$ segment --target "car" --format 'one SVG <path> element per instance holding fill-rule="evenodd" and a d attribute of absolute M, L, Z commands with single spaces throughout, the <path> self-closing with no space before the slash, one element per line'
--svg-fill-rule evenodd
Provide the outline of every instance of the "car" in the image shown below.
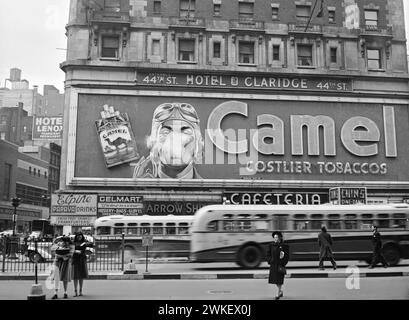
<path fill-rule="evenodd" d="M 13 230 L 5 230 L 0 232 L 0 236 L 11 236 L 13 234 Z"/>
<path fill-rule="evenodd" d="M 37 251 L 35 248 L 35 243 L 31 241 L 27 246 L 27 250 L 25 254 L 30 260 L 32 262 L 44 262 L 53 259 L 55 255 L 55 245 L 65 236 L 58 236 L 52 241 L 37 241 Z M 87 261 L 91 262 L 95 260 L 95 249 L 92 247 L 87 247 L 85 253 L 87 257 Z M 86 241 L 90 242 L 94 245 L 94 240 L 92 236 L 84 235 Z M 75 235 L 69 235 L 71 241 L 75 240 L 74 239 Z"/>

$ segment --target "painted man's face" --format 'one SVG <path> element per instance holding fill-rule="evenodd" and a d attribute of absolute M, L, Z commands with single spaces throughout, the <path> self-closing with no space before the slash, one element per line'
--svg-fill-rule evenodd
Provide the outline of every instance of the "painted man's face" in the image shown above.
<path fill-rule="evenodd" d="M 181 166 L 189 164 L 193 159 L 195 148 L 195 135 L 194 130 L 188 122 L 182 120 L 173 119 L 164 122 L 159 131 L 159 142 L 160 146 L 159 153 L 161 162 L 165 164 L 177 166 Z"/>

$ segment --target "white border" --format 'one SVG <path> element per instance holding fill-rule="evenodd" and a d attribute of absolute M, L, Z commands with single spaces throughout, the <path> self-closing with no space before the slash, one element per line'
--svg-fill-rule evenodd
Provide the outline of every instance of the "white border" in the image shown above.
<path fill-rule="evenodd" d="M 134 96 L 177 97 L 213 98 L 236 99 L 270 100 L 293 101 L 311 101 L 363 103 L 401 105 L 409 105 L 409 100 L 405 99 L 350 97 L 305 95 L 261 94 L 214 92 L 180 91 L 175 91 L 108 89 L 82 88 L 70 87 L 69 121 L 67 147 L 67 156 L 66 185 L 70 187 L 164 187 L 204 187 L 209 188 L 232 187 L 259 187 L 282 188 L 296 187 L 302 188 L 359 187 L 381 188 L 383 189 L 394 188 L 409 189 L 409 181 L 341 181 L 319 180 L 262 180 L 240 179 L 164 179 L 142 178 L 136 180 L 132 178 L 87 178 L 74 176 L 75 168 L 75 157 L 78 99 L 79 94 L 119 95 Z"/>

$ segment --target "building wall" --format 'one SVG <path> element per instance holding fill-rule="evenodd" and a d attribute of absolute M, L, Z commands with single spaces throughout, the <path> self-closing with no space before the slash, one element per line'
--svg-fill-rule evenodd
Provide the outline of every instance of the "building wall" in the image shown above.
<path fill-rule="evenodd" d="M 398 105 L 402 107 L 409 105 L 408 94 L 409 90 L 402 0 L 325 0 L 323 16 L 313 18 L 308 28 L 296 19 L 296 5 L 313 5 L 314 1 L 290 1 L 286 0 L 254 1 L 254 19 L 239 19 L 239 0 L 222 0 L 220 17 L 213 16 L 213 0 L 196 0 L 196 9 L 191 20 L 179 17 L 179 0 L 162 1 L 161 14 L 153 13 L 153 1 L 123 0 L 119 12 L 107 13 L 103 7 L 103 1 L 96 1 L 87 9 L 82 1 L 72 0 L 67 30 L 68 58 L 61 66 L 66 74 L 66 89 L 64 115 L 64 126 L 60 183 L 62 192 L 101 192 L 105 190 L 116 192 L 125 187 L 118 170 L 111 170 L 96 183 L 95 177 L 78 177 L 78 167 L 84 168 L 88 163 L 77 163 L 81 157 L 77 148 L 90 149 L 99 142 L 95 137 L 94 122 L 90 121 L 87 135 L 78 137 L 78 123 L 82 124 L 81 112 L 94 111 L 107 103 L 111 106 L 121 105 L 126 111 L 145 107 L 137 105 L 147 97 L 161 99 L 165 97 L 179 98 L 184 101 L 188 99 L 205 103 L 206 99 L 243 101 L 247 99 L 270 101 L 286 101 L 309 104 L 325 102 L 332 105 L 340 118 L 344 115 L 334 104 L 338 102 L 359 113 L 361 108 Z M 156 80 L 168 76 L 182 79 L 188 75 L 211 76 L 264 77 L 303 77 L 316 80 L 322 84 L 344 81 L 352 86 L 347 90 L 292 90 L 283 88 L 275 90 L 262 90 L 253 86 L 234 87 L 190 85 L 184 82 L 167 85 Z M 193 182 L 188 185 L 159 181 L 147 185 L 131 181 L 127 187 L 148 197 L 152 190 L 170 199 L 168 192 L 175 192 L 180 200 L 186 190 L 205 193 L 204 197 L 221 196 L 227 190 L 241 187 L 239 182 L 234 186 L 225 181 L 207 185 Z M 254 180 L 250 189 L 254 191 L 258 188 L 277 188 L 278 192 L 284 188 L 282 184 L 290 181 L 295 190 L 303 190 L 325 192 L 319 179 L 314 185 L 305 186 L 307 179 L 292 176 L 280 182 L 272 180 L 269 186 L 261 181 Z M 389 182 L 396 182 L 392 177 L 390 181 L 381 181 L 371 186 L 372 195 L 408 197 L 409 181 L 390 189 Z M 118 58 L 101 57 L 102 36 L 115 36 L 119 38 Z M 179 41 L 183 39 L 194 39 L 194 61 L 179 61 Z M 254 46 L 254 63 L 240 63 L 240 42 L 252 42 Z M 300 45 L 311 45 L 313 66 L 301 66 L 298 62 Z M 378 10 L 378 26 L 375 30 L 364 26 L 365 9 Z M 369 68 L 368 49 L 380 49 L 380 68 Z M 351 19 L 347 7 L 358 4 L 360 24 L 354 28 L 350 28 Z M 101 100 L 96 104 L 81 104 L 81 97 L 89 95 Z M 220 42 L 220 58 L 213 58 L 214 42 Z M 272 5 L 279 8 L 279 17 L 276 21 L 272 19 Z M 273 47 L 279 45 L 279 60 L 273 61 Z M 329 22 L 329 10 L 335 10 L 335 22 Z M 159 41 L 159 54 L 153 54 L 154 41 Z M 331 48 L 336 48 L 336 62 L 331 62 Z M 140 101 L 127 106 L 128 99 Z M 140 129 L 137 124 L 132 126 L 135 132 Z M 150 75 L 145 83 L 142 75 Z M 316 111 L 324 113 L 324 108 Z M 136 121 L 143 121 L 135 116 Z M 200 120 L 205 124 L 207 119 Z"/>
<path fill-rule="evenodd" d="M 190 25 L 179 18 L 179 0 L 172 1 L 162 1 L 162 15 L 153 14 L 153 1 L 130 1 L 130 15 L 123 2 L 120 12 L 114 14 L 117 18 L 104 18 L 103 1 L 95 1 L 88 12 L 81 2 L 72 1 L 70 21 L 68 31 L 68 44 L 67 61 L 78 60 L 90 59 L 99 65 L 132 66 L 131 62 L 146 63 L 154 62 L 158 67 L 165 67 L 173 64 L 175 68 L 186 69 L 191 67 L 215 70 L 219 62 L 207 58 L 214 34 L 218 34 L 225 43 L 223 50 L 225 57 L 223 64 L 238 71 L 269 71 L 271 51 L 270 43 L 282 41 L 282 59 L 289 62 L 280 64 L 280 72 L 292 72 L 325 73 L 330 66 L 328 49 L 331 44 L 339 48 L 339 59 L 337 71 L 341 73 L 355 71 L 359 74 L 364 74 L 368 71 L 365 54 L 361 52 L 366 47 L 359 42 L 364 39 L 367 45 L 380 48 L 382 52 L 382 73 L 372 70 L 370 75 L 383 75 L 395 72 L 406 72 L 406 59 L 402 59 L 406 48 L 403 25 L 402 0 L 379 1 L 356 1 L 360 9 L 361 29 L 351 30 L 344 27 L 346 17 L 345 6 L 356 2 L 352 0 L 342 2 L 333 0 L 325 2 L 323 17 L 314 17 L 311 21 L 311 32 L 302 32 L 301 24 L 296 20 L 296 4 L 312 4 L 311 1 L 289 1 L 279 0 L 271 2 L 279 7 L 279 19 L 273 21 L 271 17 L 271 3 L 264 1 L 254 1 L 254 24 L 239 23 L 239 2 L 234 0 L 222 2 L 220 17 L 213 17 L 213 0 L 196 1 L 196 9 Z M 295 64 L 297 53 L 294 44 L 300 42 L 314 44 L 315 68 L 305 71 Z M 196 62 L 188 65 L 177 60 L 178 38 L 196 38 Z M 256 66 L 237 66 L 238 42 L 243 40 L 255 42 Z M 116 35 L 120 37 L 119 59 L 100 59 L 102 35 Z M 378 9 L 378 22 L 379 30 L 375 32 L 364 30 L 364 9 Z M 159 59 L 151 57 L 149 49 L 155 39 L 160 40 L 162 49 Z M 336 11 L 335 23 L 328 23 L 328 8 Z M 161 31 L 152 37 L 150 29 Z M 91 23 L 92 28 L 85 27 L 87 22 Z M 119 21 L 107 25 L 107 21 Z"/>
<path fill-rule="evenodd" d="M 19 152 L 19 146 L 7 141 L 0 141 L 0 229 L 11 228 L 11 224 L 13 208 L 11 205 L 11 198 L 16 196 L 21 198 L 22 202 L 18 208 L 18 229 L 21 231 L 30 224 L 28 223 L 35 219 L 48 218 L 48 207 L 43 206 L 41 195 L 47 193 L 47 180 L 44 176 L 44 172 L 48 171 L 47 163 L 41 160 L 33 158 L 29 156 Z M 17 185 L 25 187 L 31 191 L 20 194 Z M 34 167 L 42 173 L 41 177 L 34 176 L 33 171 Z M 10 180 L 5 176 L 11 167 L 10 174 Z M 29 169 L 31 166 L 31 174 Z"/>

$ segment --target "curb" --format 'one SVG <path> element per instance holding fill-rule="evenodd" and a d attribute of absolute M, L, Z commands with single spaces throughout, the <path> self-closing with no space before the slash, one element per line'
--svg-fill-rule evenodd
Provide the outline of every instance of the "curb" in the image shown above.
<path fill-rule="evenodd" d="M 88 279 L 91 280 L 214 280 L 218 279 L 222 280 L 245 279 L 268 279 L 268 273 L 233 273 L 191 274 L 160 273 L 154 274 L 149 273 L 135 274 L 113 273 L 109 273 L 105 274 L 90 274 Z M 350 276 L 350 274 L 344 273 L 288 273 L 284 277 L 297 279 L 304 278 L 346 278 Z M 409 276 L 409 272 L 364 272 L 359 274 L 359 278 L 384 277 L 405 277 Z M 36 280 L 34 275 L 0 275 L 0 280 L 12 281 L 15 280 Z M 48 275 L 41 274 L 37 276 L 39 281 L 43 281 L 47 279 Z"/>

